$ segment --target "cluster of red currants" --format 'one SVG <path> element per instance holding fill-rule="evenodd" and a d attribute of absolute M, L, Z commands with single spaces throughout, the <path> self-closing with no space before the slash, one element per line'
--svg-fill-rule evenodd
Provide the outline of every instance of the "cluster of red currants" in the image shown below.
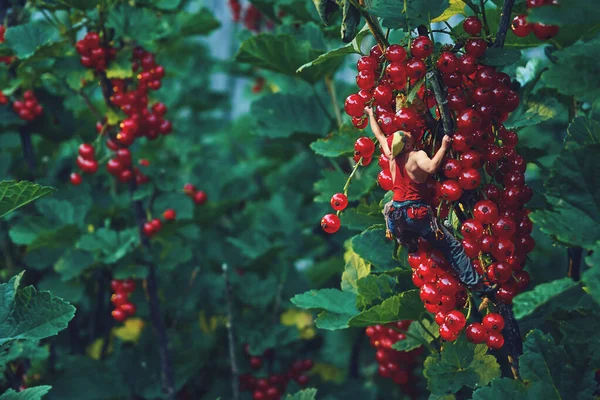
<path fill-rule="evenodd" d="M 3 64 L 9 65 L 14 61 L 16 57 L 14 56 L 1 56 L 0 59 L 0 63 L 5 63 Z M 6 28 L 4 25 L 0 25 L 0 43 L 3 43 L 5 40 L 5 36 Z M 5 103 L 0 103 L 3 104 L 7 104 Z"/>
<path fill-rule="evenodd" d="M 80 56 L 80 61 L 83 66 L 87 68 L 93 68 L 97 71 L 102 71 L 106 70 L 108 63 L 116 58 L 117 50 L 109 46 L 105 47 L 102 47 L 100 37 L 97 32 L 88 32 L 83 39 L 76 42 L 76 50 Z"/>
<path fill-rule="evenodd" d="M 123 322 L 128 318 L 135 315 L 136 311 L 136 306 L 129 301 L 129 296 L 135 291 L 136 285 L 134 280 L 130 278 L 123 280 L 119 280 L 113 279 L 111 282 L 111 288 L 113 293 L 111 296 L 111 301 L 115 308 L 111 313 L 112 317 L 119 322 Z"/>
<path fill-rule="evenodd" d="M 368 125 L 364 110 L 365 105 L 371 105 L 383 132 L 386 136 L 398 130 L 413 132 L 413 137 L 422 137 L 428 129 L 424 117 L 436 104 L 434 97 L 422 80 L 430 64 L 448 89 L 447 104 L 456 127 L 452 142 L 452 156 L 447 156 L 442 165 L 442 183 L 432 176 L 427 184 L 431 205 L 438 207 L 440 218 L 447 218 L 450 203 L 461 201 L 466 219 L 460 229 L 463 248 L 486 283 L 498 284 L 496 299 L 509 304 L 513 297 L 528 286 L 529 274 L 523 270 L 526 254 L 533 250 L 535 242 L 530 235 L 533 227 L 524 205 L 532 198 L 532 191 L 525 183 L 526 161 L 514 151 L 518 141 L 517 133 L 504 127 L 503 123 L 519 104 L 518 94 L 512 89 L 510 77 L 491 66 L 484 65 L 479 61 L 489 44 L 479 36 L 483 25 L 477 17 L 469 17 L 463 23 L 463 28 L 470 36 L 462 49 L 443 47 L 439 54 L 434 54 L 434 45 L 427 36 L 419 36 L 413 40 L 409 50 L 397 44 L 389 46 L 384 54 L 377 45 L 372 48 L 369 55 L 359 59 L 357 81 L 360 91 L 345 100 L 345 112 L 352 117 L 353 124 L 361 129 Z M 442 338 L 454 341 L 467 322 L 459 309 L 465 305 L 467 298 L 464 288 L 452 273 L 449 264 L 439 252 L 434 251 L 422 240 L 417 252 L 409 255 L 409 262 L 414 271 L 412 280 L 420 289 L 421 297 L 428 311 L 437 314 Z M 378 183 L 385 190 L 393 189 L 388 159 L 382 153 L 378 162 L 382 170 L 378 176 Z M 492 335 L 488 344 L 496 348 L 503 345 L 499 331 Z M 414 90 L 417 95 L 410 105 L 406 103 L 407 94 Z M 487 177 L 486 183 L 482 185 L 482 177 Z M 436 112 L 439 120 L 439 108 Z"/>
<path fill-rule="evenodd" d="M 242 6 L 240 2 L 240 0 L 228 0 L 228 4 L 232 13 L 232 20 L 235 22 L 239 22 L 241 18 Z"/>
<path fill-rule="evenodd" d="M 13 111 L 18 115 L 20 119 L 27 121 L 31 121 L 42 115 L 43 111 L 43 107 L 39 104 L 35 95 L 32 90 L 28 90 L 23 93 L 23 98 L 20 100 L 15 100 L 12 105 Z"/>
<path fill-rule="evenodd" d="M 370 340 L 371 345 L 376 348 L 375 358 L 379 365 L 378 372 L 380 376 L 391 379 L 407 393 L 411 393 L 415 388 L 411 385 L 414 381 L 413 371 L 418 363 L 418 357 L 423 351 L 422 347 L 409 351 L 399 351 L 392 349 L 392 345 L 407 338 L 405 333 L 409 328 L 412 322 L 408 320 L 382 325 L 375 325 L 366 328 L 366 333 Z"/>
<path fill-rule="evenodd" d="M 504 319 L 500 314 L 491 312 L 484 316 L 481 323 L 477 322 L 468 325 L 465 330 L 467 339 L 473 343 L 477 344 L 486 343 L 487 346 L 494 349 L 500 349 L 504 344 L 504 338 L 501 332 L 504 328 Z"/>
<path fill-rule="evenodd" d="M 242 9 L 242 3 L 238 0 L 227 0 L 232 14 L 232 19 L 234 22 L 238 22 L 242 21 L 245 28 L 253 32 L 258 33 L 261 31 L 262 23 L 264 20 L 267 28 L 272 28 L 272 22 L 263 18 L 264 17 L 260 10 L 255 5 L 251 3 L 248 4 L 245 10 Z"/>
<path fill-rule="evenodd" d="M 252 400 L 278 400 L 285 392 L 290 381 L 293 380 L 302 386 L 306 386 L 309 381 L 309 377 L 305 374 L 313 368 L 313 361 L 308 359 L 294 361 L 287 373 L 281 374 L 272 374 L 266 378 L 258 378 L 249 373 L 244 374 L 239 377 L 240 390 L 252 392 Z M 248 351 L 248 347 L 246 345 L 245 353 L 249 360 L 250 367 L 254 370 L 260 370 L 263 365 L 262 357 L 255 356 L 251 356 Z M 263 357 L 269 357 L 270 349 L 263 354 Z"/>
<path fill-rule="evenodd" d="M 559 27 L 555 25 L 548 25 L 541 23 L 528 23 L 526 13 L 521 15 L 517 15 L 513 20 L 511 25 L 511 29 L 516 36 L 521 37 L 525 37 L 532 33 L 540 40 L 548 40 L 557 35 L 559 31 Z M 558 6 L 558 0 L 527 0 L 526 5 L 528 9 L 530 9 L 545 6 Z"/>
<path fill-rule="evenodd" d="M 207 196 L 205 192 L 201 190 L 196 190 L 198 189 L 194 185 L 190 183 L 186 183 L 183 188 L 184 192 L 188 197 L 192 198 L 195 204 L 202 205 L 207 201 Z"/>
<path fill-rule="evenodd" d="M 160 219 L 155 218 L 143 224 L 143 232 L 147 237 L 151 237 L 157 234 L 162 228 L 162 223 Z M 176 214 L 175 210 L 171 209 L 166 209 L 163 213 L 163 217 L 165 221 L 171 221 L 176 218 Z"/>

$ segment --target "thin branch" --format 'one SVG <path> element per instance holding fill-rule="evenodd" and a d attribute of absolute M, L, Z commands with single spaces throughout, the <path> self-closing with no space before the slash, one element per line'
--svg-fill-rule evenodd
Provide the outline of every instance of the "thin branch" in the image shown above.
<path fill-rule="evenodd" d="M 338 101 L 333 80 L 331 76 L 325 76 L 325 82 L 328 92 L 330 96 L 335 115 L 338 127 L 341 129 L 343 123 L 342 121 L 342 117 L 340 109 L 338 105 Z"/>
<path fill-rule="evenodd" d="M 485 30 L 486 35 L 488 35 L 490 34 L 490 30 L 487 18 L 485 9 L 484 0 L 480 0 L 481 11 L 483 22 L 484 32 Z"/>
<path fill-rule="evenodd" d="M 504 0 L 498 28 L 496 35 L 495 41 L 492 47 L 497 48 L 503 48 L 508 30 L 510 26 L 511 22 L 511 14 L 512 10 L 515 0 Z"/>
<path fill-rule="evenodd" d="M 447 135 L 452 136 L 452 123 L 448 106 L 448 102 L 446 94 L 438 73 L 435 69 L 427 73 L 427 79 L 431 82 L 435 97 L 441 117 L 442 121 L 442 127 L 443 129 L 441 133 Z"/>
<path fill-rule="evenodd" d="M 27 172 L 31 175 L 33 175 L 36 168 L 36 160 L 35 153 L 32 142 L 31 138 L 31 134 L 27 126 L 22 126 L 19 130 L 21 144 L 23 155 L 29 171 Z"/>
<path fill-rule="evenodd" d="M 146 280 L 146 286 L 149 304 L 150 313 L 150 317 L 157 341 L 161 366 L 161 381 L 162 389 L 168 400 L 175 400 L 176 396 L 174 380 L 174 372 L 167 334 L 160 312 L 160 308 L 158 296 L 158 284 L 155 265 L 151 262 L 148 266 L 148 276 Z M 150 252 L 150 243 L 147 236 L 143 232 L 143 228 L 146 218 L 142 202 L 139 200 L 133 200 L 134 195 L 137 188 L 136 179 L 130 179 L 130 191 L 135 219 L 138 226 L 140 239 L 143 247 L 147 252 Z"/>
<path fill-rule="evenodd" d="M 581 278 L 581 266 L 583 251 L 582 247 L 572 247 L 567 249 L 568 257 L 568 276 L 575 281 L 579 281 Z"/>
<path fill-rule="evenodd" d="M 233 323 L 232 290 L 228 275 L 228 268 L 227 264 L 222 264 L 222 272 L 225 284 L 225 289 L 227 308 L 227 320 L 228 342 L 230 361 L 232 380 L 232 388 L 233 400 L 239 400 L 240 395 L 238 377 L 239 375 L 235 351 L 234 328 Z"/>
<path fill-rule="evenodd" d="M 364 8 L 357 4 L 356 0 L 350 0 L 352 4 L 359 10 L 361 14 L 365 19 L 366 22 L 382 52 L 384 52 L 389 45 L 389 41 L 387 40 L 386 36 L 381 27 L 377 19 L 372 17 Z"/>

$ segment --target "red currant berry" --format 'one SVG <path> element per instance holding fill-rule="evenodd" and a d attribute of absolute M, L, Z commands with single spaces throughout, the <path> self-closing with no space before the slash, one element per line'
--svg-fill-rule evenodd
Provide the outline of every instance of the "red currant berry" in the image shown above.
<path fill-rule="evenodd" d="M 203 205 L 207 200 L 207 196 L 205 192 L 203 191 L 198 191 L 194 194 L 193 199 L 194 203 L 199 205 Z"/>
<path fill-rule="evenodd" d="M 348 203 L 348 201 L 347 196 L 342 193 L 338 193 L 333 195 L 330 202 L 333 209 L 338 211 L 343 210 L 347 207 Z"/>
<path fill-rule="evenodd" d="M 176 218 L 176 214 L 175 210 L 171 209 L 166 209 L 163 213 L 163 215 L 164 219 L 170 221 L 170 220 L 174 220 Z"/>
<path fill-rule="evenodd" d="M 455 331 L 445 324 L 442 324 L 439 329 L 440 337 L 444 340 L 450 342 L 451 342 L 455 341 L 458 337 L 459 332 Z"/>
<path fill-rule="evenodd" d="M 462 188 L 456 180 L 446 180 L 441 184 L 440 191 L 443 198 L 448 201 L 451 202 L 457 201 L 461 196 L 462 194 Z"/>
<path fill-rule="evenodd" d="M 517 15 L 513 20 L 511 25 L 511 29 L 514 34 L 519 37 L 525 37 L 529 35 L 532 31 L 532 26 L 526 22 L 526 15 Z"/>
<path fill-rule="evenodd" d="M 375 148 L 373 141 L 367 137 L 361 137 L 356 140 L 354 145 L 355 155 L 359 155 L 363 157 L 371 157 L 374 152 Z"/>
<path fill-rule="evenodd" d="M 356 76 L 356 80 L 357 86 L 361 89 L 368 90 L 372 88 L 375 84 L 375 77 L 374 73 L 370 71 L 362 70 L 363 71 L 359 71 L 358 75 Z"/>
<path fill-rule="evenodd" d="M 482 123 L 481 117 L 475 109 L 471 108 L 466 109 L 461 111 L 457 116 L 457 126 L 458 130 L 466 133 L 470 133 L 475 131 L 479 129 Z"/>
<path fill-rule="evenodd" d="M 364 113 L 365 101 L 357 94 L 350 94 L 346 99 L 344 105 L 344 109 L 346 113 L 350 116 L 355 117 L 361 117 Z"/>
<path fill-rule="evenodd" d="M 391 62 L 385 69 L 386 74 L 392 82 L 403 85 L 406 83 L 407 69 L 403 63 L 399 62 Z"/>
<path fill-rule="evenodd" d="M 490 313 L 483 317 L 482 324 L 485 329 L 489 331 L 494 331 L 499 332 L 503 330 L 505 325 L 504 323 L 504 319 L 501 314 L 495 313 Z"/>
<path fill-rule="evenodd" d="M 497 332 L 489 332 L 487 336 L 486 343 L 487 346 L 493 349 L 500 349 L 504 344 L 504 336 Z"/>
<path fill-rule="evenodd" d="M 481 32 L 482 27 L 482 23 L 480 19 L 474 16 L 470 16 L 465 19 L 463 23 L 463 28 L 465 32 L 472 36 L 478 36 Z"/>
<path fill-rule="evenodd" d="M 78 152 L 81 157 L 87 160 L 94 160 L 95 156 L 95 150 L 93 146 L 89 144 L 85 143 L 82 143 L 79 147 Z"/>
<path fill-rule="evenodd" d="M 464 221 L 461 227 L 461 232 L 465 238 L 475 239 L 479 239 L 484 233 L 484 228 L 482 224 L 478 220 L 472 219 Z"/>
<path fill-rule="evenodd" d="M 75 172 L 72 172 L 70 176 L 70 181 L 72 185 L 77 186 L 81 184 L 82 182 L 82 178 L 80 174 Z"/>
<path fill-rule="evenodd" d="M 118 309 L 121 311 L 128 317 L 135 315 L 136 311 L 136 309 L 135 305 L 129 302 L 120 305 Z"/>
<path fill-rule="evenodd" d="M 412 56 L 418 59 L 423 59 L 429 57 L 433 52 L 434 48 L 433 44 L 430 39 L 426 36 L 418 36 L 411 44 L 411 52 Z"/>
<path fill-rule="evenodd" d="M 442 169 L 445 176 L 450 179 L 455 179 L 459 177 L 461 172 L 462 172 L 462 168 L 461 164 L 458 160 L 454 159 L 447 159 L 445 163 L 444 162 L 443 167 Z"/>
<path fill-rule="evenodd" d="M 120 306 L 128 302 L 128 294 L 127 294 L 123 292 L 117 292 L 113 294 L 112 295 L 110 299 L 113 305 L 118 308 Z"/>
<path fill-rule="evenodd" d="M 474 39 L 468 39 L 465 45 L 465 50 L 468 55 L 471 55 L 476 58 L 482 57 L 487 49 L 487 44 L 484 39 L 476 38 Z"/>
<path fill-rule="evenodd" d="M 119 309 L 116 309 L 112 311 L 111 314 L 113 318 L 114 319 L 119 322 L 124 322 L 127 318 L 127 314 L 123 311 Z"/>
<path fill-rule="evenodd" d="M 485 342 L 487 334 L 485 329 L 481 323 L 472 323 L 467 326 L 465 331 L 467 339 L 471 342 L 475 344 L 480 344 Z"/>
<path fill-rule="evenodd" d="M 379 185 L 383 190 L 388 191 L 393 189 L 393 183 L 390 171 L 388 170 L 383 170 L 379 172 L 377 180 Z"/>
<path fill-rule="evenodd" d="M 407 54 L 405 48 L 401 46 L 396 44 L 392 44 L 386 49 L 385 56 L 389 62 L 401 62 L 405 61 Z"/>
<path fill-rule="evenodd" d="M 474 207 L 474 215 L 475 219 L 479 221 L 483 224 L 489 224 L 498 219 L 498 207 L 493 201 L 489 200 L 481 200 L 476 203 Z"/>
<path fill-rule="evenodd" d="M 463 75 L 467 76 L 472 74 L 476 72 L 478 63 L 477 64 L 477 59 L 474 55 L 466 54 L 459 58 L 458 63 L 458 69 Z"/>
<path fill-rule="evenodd" d="M 389 86 L 380 84 L 375 88 L 373 92 L 373 96 L 375 100 L 378 104 L 388 104 L 392 101 L 393 97 L 392 89 Z"/>
<path fill-rule="evenodd" d="M 462 171 L 459 177 L 459 184 L 462 189 L 469 190 L 473 190 L 479 186 L 481 182 L 481 176 L 478 170 L 474 169 L 475 168 L 471 168 Z"/>
<path fill-rule="evenodd" d="M 426 64 L 422 60 L 413 58 L 406 63 L 406 72 L 409 77 L 415 80 L 417 80 L 425 76 L 427 69 Z"/>
<path fill-rule="evenodd" d="M 499 238 L 510 238 L 515 234 L 516 230 L 516 225 L 513 219 L 501 216 L 500 218 L 493 223 L 491 227 L 492 231 L 492 234 Z"/>
<path fill-rule="evenodd" d="M 420 296 L 421 300 L 425 303 L 434 304 L 438 304 L 441 300 L 441 294 L 439 290 L 435 284 L 431 283 L 425 283 L 420 290 Z"/>
<path fill-rule="evenodd" d="M 451 310 L 447 315 L 445 321 L 446 326 L 447 326 L 454 331 L 457 332 L 461 331 L 465 326 L 466 324 L 466 319 L 463 313 L 457 310 Z"/>
<path fill-rule="evenodd" d="M 488 268 L 487 273 L 488 279 L 493 283 L 505 283 L 511 278 L 512 274 L 512 269 L 509 264 L 505 263 L 492 263 Z"/>
<path fill-rule="evenodd" d="M 535 23 L 530 25 L 535 36 L 541 40 L 548 40 L 552 38 L 558 34 L 560 28 L 555 25 L 548 25 L 541 23 Z"/>
<path fill-rule="evenodd" d="M 259 357 L 251 357 L 250 360 L 250 364 L 251 368 L 257 370 L 261 368 L 262 366 L 262 359 Z"/>
<path fill-rule="evenodd" d="M 324 231 L 331 234 L 337 232 L 340 228 L 341 223 L 339 218 L 337 215 L 333 214 L 327 214 L 322 218 L 321 222 L 321 226 Z"/>

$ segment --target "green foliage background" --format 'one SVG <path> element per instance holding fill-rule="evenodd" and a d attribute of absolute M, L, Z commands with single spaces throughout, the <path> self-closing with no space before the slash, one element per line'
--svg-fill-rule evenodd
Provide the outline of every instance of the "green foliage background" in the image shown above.
<path fill-rule="evenodd" d="M 320 399 L 386 399 L 403 397 L 395 386 L 377 376 L 374 352 L 362 333 L 366 325 L 425 317 L 402 252 L 384 239 L 380 205 L 385 193 L 375 185 L 376 164 L 360 169 L 349 190 L 352 207 L 342 215 L 343 228 L 335 235 L 326 235 L 319 226 L 320 217 L 329 211 L 329 197 L 342 189 L 351 168 L 352 142 L 360 135 L 345 115 L 335 120 L 345 97 L 357 89 L 352 81 L 356 52 L 366 52 L 373 41 L 364 29 L 347 45 L 339 39 L 339 18 L 325 27 L 312 3 L 299 0 L 253 0 L 255 5 L 275 22 L 272 30 L 257 35 L 229 25 L 225 1 L 211 11 L 200 1 L 49 0 L 28 2 L 19 25 L 9 27 L 0 54 L 18 56 L 17 68 L 0 65 L 0 86 L 6 96 L 32 87 L 46 110 L 42 119 L 26 125 L 6 106 L 0 106 L 0 177 L 4 180 L 29 180 L 58 190 L 8 214 L 19 203 L 28 203 L 51 189 L 29 187 L 23 202 L 8 190 L 17 183 L 2 181 L 0 211 L 1 287 L 0 359 L 5 369 L 0 399 L 161 399 L 160 361 L 142 283 L 132 297 L 144 327 L 118 331 L 110 315 L 110 279 L 133 277 L 140 283 L 147 278 L 149 263 L 158 267 L 160 305 L 174 363 L 176 389 L 181 399 L 223 399 L 231 397 L 230 364 L 225 323 L 226 303 L 222 264 L 231 269 L 236 349 L 242 373 L 250 370 L 242 349 L 247 342 L 252 355 L 276 348 L 272 371 L 285 371 L 296 358 L 312 358 L 317 365 L 310 381 Z M 537 9 L 530 16 L 561 25 L 561 33 L 549 43 L 508 35 L 504 53 L 489 52 L 485 59 L 501 67 L 520 83 L 521 105 L 505 125 L 519 130 L 518 152 L 528 161 L 527 182 L 536 192 L 530 205 L 537 245 L 526 267 L 533 278 L 529 290 L 515 298 L 514 309 L 524 341 L 524 353 L 518 361 L 522 380 L 514 380 L 503 356 L 460 340 L 426 356 L 418 384 L 425 399 L 591 399 L 596 391 L 594 371 L 600 367 L 599 327 L 600 275 L 600 189 L 596 177 L 600 162 L 600 128 L 597 63 L 600 46 L 600 14 L 595 0 L 561 0 L 561 11 Z M 139 189 L 134 196 L 156 217 L 168 206 L 177 210 L 177 222 L 168 223 L 152 241 L 151 253 L 141 250 L 127 186 L 115 183 L 104 169 L 76 188 L 68 183 L 79 144 L 96 140 L 95 117 L 80 96 L 83 92 L 99 110 L 107 111 L 93 73 L 81 67 L 72 42 L 84 34 L 84 25 L 97 22 L 101 7 L 109 7 L 106 25 L 126 47 L 138 42 L 153 52 L 167 71 L 162 88 L 151 96 L 167 104 L 175 133 L 153 142 L 140 141 L 131 149 L 136 158 L 150 159 L 151 190 Z M 415 21 L 427 22 L 443 13 L 455 25 L 469 9 L 453 1 L 369 0 L 367 4 L 396 42 L 405 38 L 404 2 Z M 208 193 L 209 202 L 197 207 L 180 190 L 189 181 Z M 109 77 L 132 77 L 129 59 L 119 56 L 106 72 Z M 237 50 L 234 58 L 213 58 L 211 42 L 230 42 Z M 580 281 L 567 278 L 568 254 L 582 254 Z M 55 312 L 63 321 L 40 333 L 13 325 L 44 323 Z M 501 0 L 486 1 L 487 16 L 493 33 L 498 25 Z M 23 159 L 22 135 L 32 136 L 35 166 Z M 28 390 L 18 393 L 17 371 L 25 366 Z M 255 78 L 265 78 L 265 87 L 258 95 L 250 90 Z M 516 1 L 515 11 L 524 11 L 524 1 Z M 110 122 L 124 118 L 108 111 Z M 314 398 L 313 391 L 293 398 Z M 287 393 L 301 389 L 293 382 Z M 141 334 L 132 342 L 127 334 Z"/>

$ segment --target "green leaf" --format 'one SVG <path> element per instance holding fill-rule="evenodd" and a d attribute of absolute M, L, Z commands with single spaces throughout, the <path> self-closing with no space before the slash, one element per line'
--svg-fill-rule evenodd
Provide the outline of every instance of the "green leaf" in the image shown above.
<path fill-rule="evenodd" d="M 584 116 L 579 116 L 574 119 L 567 129 L 567 143 L 575 143 L 581 146 L 585 146 L 600 143 L 600 123 L 594 120 Z"/>
<path fill-rule="evenodd" d="M 397 342 L 391 347 L 394 349 L 400 351 L 411 351 L 425 344 L 430 343 L 434 340 L 439 337 L 439 328 L 435 322 L 431 322 L 427 319 L 422 319 L 420 324 L 417 320 L 412 322 L 409 328 L 405 339 Z M 434 337 L 431 336 L 432 333 Z"/>
<path fill-rule="evenodd" d="M 314 201 L 317 202 L 329 203 L 332 196 L 343 188 L 348 178 L 347 174 L 341 171 L 335 170 L 323 170 L 321 179 L 314 184 L 314 191 L 320 194 L 315 197 Z M 359 167 L 359 170 L 353 179 L 348 191 L 348 199 L 351 201 L 357 200 L 370 191 L 374 185 L 376 180 L 376 176 L 380 169 L 372 162 L 368 167 Z"/>
<path fill-rule="evenodd" d="M 52 386 L 43 385 L 45 386 L 38 386 L 25 389 L 19 392 L 14 391 L 13 389 L 9 389 L 4 393 L 0 396 L 0 400 L 40 400 L 43 396 L 49 392 Z"/>
<path fill-rule="evenodd" d="M 179 25 L 179 34 L 184 36 L 203 35 L 207 35 L 220 27 L 221 23 L 208 8 L 203 8 L 198 11 L 193 13 L 179 13 L 177 16 L 177 21 Z"/>
<path fill-rule="evenodd" d="M 492 381 L 490 386 L 487 386 L 477 389 L 473 394 L 472 400 L 540 400 L 537 396 L 535 387 L 528 391 L 523 382 L 508 378 L 500 378 Z"/>
<path fill-rule="evenodd" d="M 359 309 L 364 309 L 376 302 L 382 302 L 393 295 L 396 284 L 396 279 L 384 274 L 378 275 L 380 276 L 369 275 L 359 279 L 357 282 L 357 289 L 358 293 L 357 298 L 357 305 Z"/>
<path fill-rule="evenodd" d="M 286 34 L 260 34 L 243 41 L 235 57 L 236 62 L 247 63 L 253 65 L 254 67 L 261 68 L 291 76 L 297 76 L 309 83 L 314 84 L 326 76 L 332 75 L 342 63 L 342 58 L 333 58 L 319 65 L 296 74 L 296 70 L 301 66 L 317 58 L 322 52 L 313 48 L 311 44 L 307 41 L 297 41 L 294 36 Z"/>
<path fill-rule="evenodd" d="M 310 388 L 299 391 L 292 395 L 288 394 L 286 398 L 288 400 L 316 400 L 316 397 L 317 389 L 313 388 Z"/>
<path fill-rule="evenodd" d="M 147 8 L 142 8 L 132 7 L 128 5 L 122 5 L 111 9 L 106 22 L 107 27 L 114 29 L 115 35 L 115 39 L 123 38 L 129 41 L 135 41 L 139 43 L 149 43 L 165 35 L 169 28 L 169 24 L 166 18 L 159 18 L 156 13 Z"/>
<path fill-rule="evenodd" d="M 430 21 L 443 15 L 445 10 L 449 8 L 450 4 L 449 0 L 365 0 L 364 3 L 369 13 L 379 17 L 383 18 L 383 26 L 392 29 L 400 29 L 407 30 L 408 28 L 413 29 L 422 24 L 429 25 Z M 404 13 L 405 5 L 408 12 Z"/>
<path fill-rule="evenodd" d="M 38 51 L 46 47 L 50 46 L 61 38 L 57 29 L 45 21 L 41 20 L 37 20 L 24 24 L 10 27 L 6 30 L 5 37 L 5 41 L 6 45 L 14 50 L 16 56 L 21 60 L 25 60 L 32 56 Z"/>
<path fill-rule="evenodd" d="M 600 242 L 598 242 L 594 248 L 592 255 L 588 256 L 585 260 L 586 264 L 591 267 L 583 273 L 582 277 L 582 281 L 584 284 L 588 293 L 596 300 L 596 302 L 600 303 Z"/>
<path fill-rule="evenodd" d="M 234 291 L 236 295 L 243 303 L 258 307 L 267 307 L 272 301 L 277 291 L 277 281 L 274 275 L 268 275 L 265 279 L 261 279 L 258 274 L 252 273 L 245 273 L 242 277 L 235 275 L 232 276 L 232 282 L 235 286 Z"/>
<path fill-rule="evenodd" d="M 504 66 L 509 65 L 515 63 L 519 61 L 521 57 L 521 51 L 516 49 L 506 48 L 489 48 L 482 57 L 481 60 L 482 64 L 492 66 Z"/>
<path fill-rule="evenodd" d="M 343 46 L 319 55 L 316 59 L 304 64 L 298 68 L 296 72 L 299 73 L 306 70 L 335 58 L 342 57 L 349 54 L 362 54 L 361 47 L 363 39 L 371 32 L 366 24 L 365 25 L 354 38 L 351 42 Z"/>
<path fill-rule="evenodd" d="M 378 209 L 377 211 L 377 215 L 373 215 L 362 213 L 360 209 L 353 209 L 346 209 L 340 216 L 341 222 L 344 227 L 351 230 L 362 231 L 375 226 L 384 226 L 384 221 Z"/>
<path fill-rule="evenodd" d="M 76 246 L 78 249 L 94 253 L 96 260 L 109 264 L 115 263 L 124 257 L 133 250 L 138 242 L 138 234 L 136 228 L 132 228 L 119 232 L 105 228 L 100 228 L 93 233 L 82 236 Z"/>
<path fill-rule="evenodd" d="M 22 340 L 20 341 L 13 341 L 6 343 L 0 347 L 0 368 L 5 369 L 7 364 L 16 360 L 25 359 L 32 361 L 39 361 L 46 360 L 49 356 L 50 353 L 48 347 L 40 345 L 38 341 Z"/>
<path fill-rule="evenodd" d="M 355 253 L 350 242 L 346 242 L 346 251 L 344 254 L 344 263 L 345 261 L 344 272 L 342 273 L 341 286 L 342 290 L 357 293 L 358 285 L 357 283 L 359 279 L 363 278 L 369 275 L 370 271 L 370 267 L 359 255 Z"/>
<path fill-rule="evenodd" d="M 323 289 L 319 290 L 313 290 L 300 294 L 295 295 L 290 301 L 299 308 L 325 310 L 318 315 L 317 326 L 322 329 L 334 330 L 347 328 L 349 320 L 358 313 L 356 306 L 356 295 L 351 292 L 345 292 L 335 289 Z"/>
<path fill-rule="evenodd" d="M 333 1 L 329 0 L 312 0 L 322 21 L 327 26 L 330 22 L 331 16 L 335 14 L 339 7 L 337 3 Z"/>
<path fill-rule="evenodd" d="M 312 98 L 280 93 L 265 96 L 252 103 L 251 109 L 251 113 L 255 116 L 253 132 L 257 135 L 273 138 L 286 138 L 294 134 L 311 134 L 322 135 L 330 126 L 330 122 L 324 112 Z"/>
<path fill-rule="evenodd" d="M 352 125 L 348 124 L 344 124 L 337 132 L 333 132 L 326 137 L 317 140 L 310 145 L 311 148 L 316 154 L 327 157 L 338 157 L 344 155 L 351 155 L 354 151 L 354 144 L 357 139 L 363 135 L 363 133 Z"/>
<path fill-rule="evenodd" d="M 573 366 L 563 346 L 558 346 L 550 335 L 545 334 L 538 330 L 533 330 L 527 335 L 523 345 L 523 354 L 519 359 L 520 374 L 524 380 L 534 382 L 539 381 L 543 383 L 543 392 L 549 396 L 544 398 L 569 399 L 592 399 L 596 386 L 593 370 L 582 371 Z"/>
<path fill-rule="evenodd" d="M 597 3 L 593 1 L 569 0 L 562 0 L 559 7 L 542 7 L 531 9 L 527 17 L 528 22 L 540 22 L 551 25 L 579 27 L 582 32 L 586 29 L 580 25 L 596 25 L 600 24 L 600 10 L 598 10 Z"/>
<path fill-rule="evenodd" d="M 75 311 L 74 307 L 61 299 L 43 291 L 38 292 L 35 288 L 29 286 L 22 289 L 17 289 L 13 302 L 2 304 L 2 314 L 9 315 L 0 324 L 0 344 L 17 339 L 39 340 L 56 334 L 67 326 L 68 322 L 73 318 Z M 11 292 L 4 287 L 4 299 Z"/>
<path fill-rule="evenodd" d="M 352 238 L 352 247 L 358 255 L 373 265 L 377 271 L 388 271 L 395 268 L 402 267 L 401 263 L 393 258 L 395 246 L 394 242 L 386 238 L 386 229 L 370 229 Z"/>
<path fill-rule="evenodd" d="M 353 327 L 365 327 L 378 324 L 384 324 L 398 321 L 399 320 L 413 320 L 418 319 L 421 314 L 424 310 L 419 295 L 418 290 L 414 289 L 389 298 L 380 304 L 370 308 L 351 318 L 348 324 Z"/>
<path fill-rule="evenodd" d="M 513 308 L 516 318 L 520 319 L 532 314 L 540 307 L 553 300 L 553 298 L 560 295 L 578 284 L 569 277 L 546 283 L 540 284 L 534 287 L 533 290 L 518 294 L 513 300 Z"/>
<path fill-rule="evenodd" d="M 593 247 L 600 236 L 600 188 L 596 183 L 596 172 L 600 165 L 600 161 L 597 156 L 600 151 L 600 144 L 579 148 L 570 148 L 562 152 L 556 160 L 550 177 L 545 184 L 547 201 L 550 205 L 550 209 L 534 211 L 531 215 L 531 219 L 540 226 L 541 230 L 562 243 L 570 246 Z"/>
<path fill-rule="evenodd" d="M 299 339 L 299 333 L 296 326 L 286 326 L 282 325 L 268 326 L 262 324 L 258 326 L 254 325 L 249 329 L 245 330 L 244 335 L 244 341 L 249 345 L 249 353 L 253 355 L 262 355 L 267 349 L 279 346 L 285 346 Z"/>
<path fill-rule="evenodd" d="M 539 94 L 529 98 L 526 100 L 521 102 L 518 109 L 511 113 L 508 120 L 504 124 L 506 128 L 513 129 L 520 128 L 528 126 L 540 124 L 541 122 L 548 121 L 558 116 L 560 109 L 560 104 L 557 98 Z"/>
<path fill-rule="evenodd" d="M 433 19 L 432 22 L 439 22 L 448 21 L 452 17 L 459 14 L 465 15 L 464 10 L 466 6 L 465 2 L 461 0 L 450 0 L 450 4 L 448 8 L 439 16 Z"/>
<path fill-rule="evenodd" d="M 580 99 L 592 100 L 596 98 L 600 95 L 600 78 L 594 65 L 595 59 L 594 55 L 600 51 L 600 39 L 596 39 L 589 42 L 576 44 L 554 53 L 557 60 L 556 63 L 550 64 L 549 69 L 545 71 L 542 77 L 548 87 L 555 88 L 562 94 L 576 97 Z"/>
<path fill-rule="evenodd" d="M 2 181 L 0 184 L 0 218 L 13 211 L 39 198 L 49 194 L 56 190 L 54 188 L 47 186 L 43 186 L 27 181 Z"/>
<path fill-rule="evenodd" d="M 483 344 L 477 345 L 470 344 L 462 334 L 456 342 L 447 342 L 440 353 L 434 353 L 428 356 L 424 364 L 424 374 L 428 381 L 428 388 L 433 394 L 440 395 L 455 393 L 465 386 L 472 388 L 488 385 L 494 378 L 500 377 L 500 367 L 493 355 L 487 355 L 487 346 Z"/>
<path fill-rule="evenodd" d="M 114 79 L 122 79 L 131 78 L 133 75 L 131 56 L 130 51 L 120 51 L 117 56 L 115 60 L 111 61 L 106 71 L 107 78 Z"/>

